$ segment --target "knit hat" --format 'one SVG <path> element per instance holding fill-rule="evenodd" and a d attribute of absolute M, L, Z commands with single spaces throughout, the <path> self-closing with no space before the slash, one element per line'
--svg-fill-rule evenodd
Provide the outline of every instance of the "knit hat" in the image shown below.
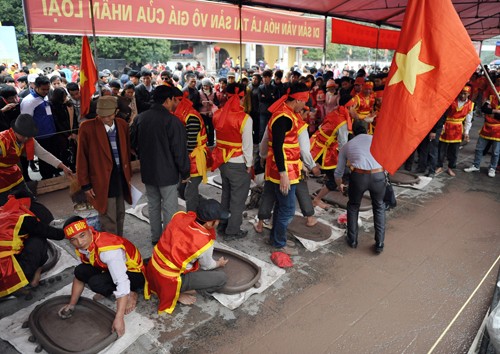
<path fill-rule="evenodd" d="M 99 116 L 104 117 L 110 116 L 111 115 L 116 112 L 117 106 L 117 101 L 116 97 L 110 96 L 102 96 L 98 98 L 97 103 L 96 112 Z"/>
<path fill-rule="evenodd" d="M 30 114 L 20 114 L 15 121 L 12 122 L 12 127 L 14 131 L 15 132 L 25 137 L 26 137 L 30 138 L 35 136 L 37 132 L 37 128 L 35 122 Z"/>
<path fill-rule="evenodd" d="M 202 86 L 211 86 L 209 87 L 213 86 L 212 81 L 208 78 L 204 78 L 202 81 Z"/>
<path fill-rule="evenodd" d="M 327 90 L 328 88 L 337 86 L 334 80 L 333 79 L 329 79 L 327 82 L 326 86 Z"/>

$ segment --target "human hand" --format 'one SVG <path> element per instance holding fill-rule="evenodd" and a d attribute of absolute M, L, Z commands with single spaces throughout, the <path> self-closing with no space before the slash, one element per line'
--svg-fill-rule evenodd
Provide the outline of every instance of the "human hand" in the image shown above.
<path fill-rule="evenodd" d="M 186 183 L 190 183 L 190 177 L 186 178 L 188 179 L 181 180 L 181 184 L 182 182 L 183 184 Z"/>
<path fill-rule="evenodd" d="M 74 311 L 75 306 L 70 304 L 68 304 L 64 306 L 58 311 L 58 316 L 63 319 L 67 319 L 71 317 Z"/>
<path fill-rule="evenodd" d="M 93 190 L 93 188 L 92 188 L 89 190 L 85 191 L 85 193 L 87 197 L 87 199 L 93 199 L 95 198 L 95 194 Z"/>
<path fill-rule="evenodd" d="M 280 191 L 284 196 L 288 195 L 288 193 L 290 189 L 290 184 L 288 174 L 285 172 L 280 172 Z"/>
<path fill-rule="evenodd" d="M 125 332 L 125 325 L 124 318 L 120 316 L 121 317 L 116 316 L 114 320 L 112 326 L 112 332 L 116 332 L 120 338 Z"/>
<path fill-rule="evenodd" d="M 228 259 L 224 258 L 225 257 L 220 257 L 219 260 L 216 261 L 217 265 L 217 267 L 223 267 L 228 263 Z"/>
<path fill-rule="evenodd" d="M 72 173 L 71 169 L 70 169 L 62 163 L 61 162 L 58 166 L 59 169 L 62 169 L 66 177 L 73 177 L 73 173 Z"/>
<path fill-rule="evenodd" d="M 470 143 L 470 138 L 468 134 L 465 134 L 464 137 L 464 141 L 468 143 L 469 141 Z"/>
<path fill-rule="evenodd" d="M 436 136 L 436 133 L 431 132 L 429 135 L 429 140 L 431 141 L 435 140 Z"/>
<path fill-rule="evenodd" d="M 343 195 L 345 191 L 345 186 L 344 184 L 340 184 L 338 187 L 338 189 Z"/>
<path fill-rule="evenodd" d="M 321 173 L 320 167 L 318 165 L 314 166 L 311 170 L 311 172 L 312 172 L 314 176 L 319 176 Z"/>
<path fill-rule="evenodd" d="M 17 105 L 17 103 L 10 103 L 6 105 L 0 110 L 3 112 L 4 112 L 14 109 Z"/>

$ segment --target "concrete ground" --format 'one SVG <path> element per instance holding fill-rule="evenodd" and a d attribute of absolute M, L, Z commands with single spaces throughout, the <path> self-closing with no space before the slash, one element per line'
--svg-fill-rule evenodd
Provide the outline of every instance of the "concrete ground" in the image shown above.
<path fill-rule="evenodd" d="M 500 205 L 499 177 L 488 178 L 485 167 L 490 157 L 483 160 L 481 172 L 466 174 L 461 170 L 471 164 L 475 144 L 474 140 L 460 151 L 456 178 L 440 173 L 423 191 L 397 187 L 398 206 L 388 214 L 385 251 L 379 256 L 372 254 L 373 228 L 369 220 L 365 220 L 357 249 L 348 248 L 343 237 L 316 252 L 308 252 L 298 244 L 299 256 L 293 257 L 294 266 L 272 286 L 261 294 L 255 295 L 233 312 L 216 301 L 200 298 L 193 307 L 178 306 L 172 315 L 157 315 L 155 297 L 151 301 L 139 300 L 137 311 L 155 322 L 155 329 L 137 339 L 124 353 L 427 353 L 432 347 L 435 353 L 464 353 L 468 351 L 491 301 L 498 274 L 498 262 L 486 276 L 500 254 L 500 224 L 498 216 Z M 249 210 L 242 227 L 250 231 L 246 239 L 226 243 L 269 263 L 270 249 L 264 244 L 264 236 L 255 233 L 248 221 L 257 211 Z M 72 269 L 67 269 L 61 282 L 48 283 L 37 290 L 32 301 L 18 299 L 0 303 L 0 318 L 9 315 L 69 283 Z M 125 236 L 138 245 L 144 257 L 150 257 L 151 249 L 148 224 L 127 214 Z M 67 190 L 40 196 L 41 200 L 60 220 L 72 214 L 72 205 Z M 329 212 L 319 211 L 318 216 L 333 223 L 341 210 L 335 208 Z M 220 198 L 220 190 L 211 186 L 202 186 L 201 193 L 208 197 Z M 17 353 L 7 342 L 0 342 L 0 353 Z M 135 175 L 133 184 L 144 191 L 139 176 Z M 473 131 L 476 135 L 482 120 L 476 119 Z M 316 190 L 320 185 L 310 180 L 310 191 Z M 484 277 L 484 283 L 475 290 Z"/>

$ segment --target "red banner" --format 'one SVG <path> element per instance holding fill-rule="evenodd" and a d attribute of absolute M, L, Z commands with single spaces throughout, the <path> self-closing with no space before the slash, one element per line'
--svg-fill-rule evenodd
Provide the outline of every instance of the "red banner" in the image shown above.
<path fill-rule="evenodd" d="M 100 36 L 157 38 L 219 42 L 239 42 L 240 34 L 239 7 L 228 4 L 189 0 L 165 0 L 161 1 L 125 0 L 94 0 L 93 4 L 96 34 Z M 298 46 L 303 47 L 324 47 L 324 19 L 302 16 L 243 6 L 241 20 L 242 42 L 249 43 Z M 43 34 L 90 35 L 92 31 L 89 0 L 24 0 L 24 7 L 29 32 Z"/>
<path fill-rule="evenodd" d="M 348 21 L 332 18 L 332 43 L 344 44 L 371 48 L 388 49 L 396 49 L 399 39 L 400 31 L 394 30 L 380 29 L 375 27 L 359 24 Z"/>

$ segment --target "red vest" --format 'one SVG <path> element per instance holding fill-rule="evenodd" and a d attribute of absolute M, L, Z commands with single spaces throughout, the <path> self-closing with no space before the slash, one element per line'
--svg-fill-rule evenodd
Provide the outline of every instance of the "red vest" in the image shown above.
<path fill-rule="evenodd" d="M 458 100 L 455 100 L 450 107 L 447 113 L 447 117 L 439 140 L 443 142 L 450 143 L 459 143 L 462 141 L 463 129 L 463 123 L 466 117 L 469 113 L 473 111 L 474 104 L 471 100 L 467 100 L 461 108 L 458 107 Z"/>
<path fill-rule="evenodd" d="M 324 121 L 319 128 L 310 139 L 311 149 L 310 149 L 312 157 L 316 161 L 322 157 L 321 168 L 327 170 L 336 168 L 338 159 L 338 148 L 337 133 L 340 128 L 347 123 L 349 113 L 342 105 L 339 108 L 331 112 L 326 116 Z"/>
<path fill-rule="evenodd" d="M 5 205 L 0 208 L 0 297 L 6 296 L 14 292 L 27 285 L 28 281 L 15 256 L 23 251 L 24 241 L 28 236 L 27 234 L 23 235 L 19 233 L 25 217 L 35 215 L 29 210 L 30 198 L 25 198 L 17 199 L 9 195 L 9 199 Z"/>
<path fill-rule="evenodd" d="M 172 313 L 175 307 L 180 294 L 181 282 L 181 275 L 198 270 L 199 265 L 197 261 L 194 263 L 192 268 L 188 270 L 186 268 L 189 263 L 198 258 L 204 252 L 212 246 L 216 237 L 215 229 L 207 230 L 196 222 L 196 214 L 193 212 L 181 212 L 175 213 L 154 249 L 151 259 L 147 266 L 147 291 L 145 291 L 146 300 L 150 298 L 151 293 L 155 293 L 159 299 L 158 313 L 164 312 L 168 313 Z"/>
<path fill-rule="evenodd" d="M 355 106 L 359 119 L 363 120 L 369 115 L 373 108 L 375 101 L 375 97 L 372 93 L 367 99 L 361 92 L 351 99 L 351 100 L 347 105 L 346 103 L 346 108 L 349 108 L 351 106 Z M 369 123 L 368 134 L 373 135 L 374 127 L 373 123 Z"/>
<path fill-rule="evenodd" d="M 34 141 L 32 137 L 23 145 L 18 145 L 14 132 L 11 127 L 11 129 L 0 132 L 0 193 L 10 190 L 19 184 L 24 180 L 21 170 L 17 164 L 19 163 L 19 158 L 23 152 L 26 152 L 28 160 L 33 160 L 34 154 Z"/>
<path fill-rule="evenodd" d="M 230 109 L 230 105 L 226 105 L 225 107 L 215 112 L 213 118 L 213 123 L 216 133 L 216 146 L 212 153 L 213 153 L 213 158 L 212 171 L 214 171 L 221 165 L 233 157 L 237 157 L 243 154 L 242 149 L 242 136 L 243 128 L 249 116 L 243 111 L 243 107 L 239 106 L 240 110 L 224 114 L 225 110 Z"/>
<path fill-rule="evenodd" d="M 500 121 L 495 119 L 493 114 L 485 115 L 485 122 L 481 130 L 479 135 L 485 139 L 490 140 L 500 141 Z M 496 95 L 490 96 L 491 107 L 494 109 L 500 109 L 500 105 L 497 99 Z"/>
<path fill-rule="evenodd" d="M 307 124 L 302 121 L 301 117 L 297 115 L 283 102 L 283 107 L 274 112 L 268 124 L 269 147 L 266 162 L 265 179 L 278 184 L 280 183 L 280 175 L 275 161 L 273 148 L 272 147 L 272 126 L 277 119 L 281 117 L 286 117 L 292 121 L 292 129 L 286 132 L 283 148 L 284 153 L 285 167 L 289 178 L 290 184 L 295 184 L 299 182 L 301 176 L 302 162 L 300 158 L 300 148 L 298 140 L 298 137 L 302 130 L 307 128 Z"/>
<path fill-rule="evenodd" d="M 207 167 L 207 160 L 211 162 L 211 153 L 207 146 L 207 138 L 205 126 L 201 115 L 192 106 L 192 102 L 185 97 L 178 105 L 174 113 L 181 121 L 186 126 L 188 119 L 194 117 L 198 119 L 200 124 L 200 130 L 197 136 L 197 147 L 189 154 L 190 162 L 190 176 L 194 177 L 203 176 L 203 182 L 206 183 L 207 179 L 206 175 Z"/>
<path fill-rule="evenodd" d="M 89 264 L 104 271 L 108 270 L 107 265 L 101 261 L 100 254 L 103 252 L 112 250 L 123 249 L 126 255 L 126 264 L 128 272 L 140 272 L 144 273 L 145 269 L 141 255 L 138 249 L 128 240 L 122 237 L 106 232 L 99 232 L 91 228 L 93 240 L 88 250 L 89 256 L 80 253 L 78 249 L 74 249 L 77 255 L 83 263 Z"/>

